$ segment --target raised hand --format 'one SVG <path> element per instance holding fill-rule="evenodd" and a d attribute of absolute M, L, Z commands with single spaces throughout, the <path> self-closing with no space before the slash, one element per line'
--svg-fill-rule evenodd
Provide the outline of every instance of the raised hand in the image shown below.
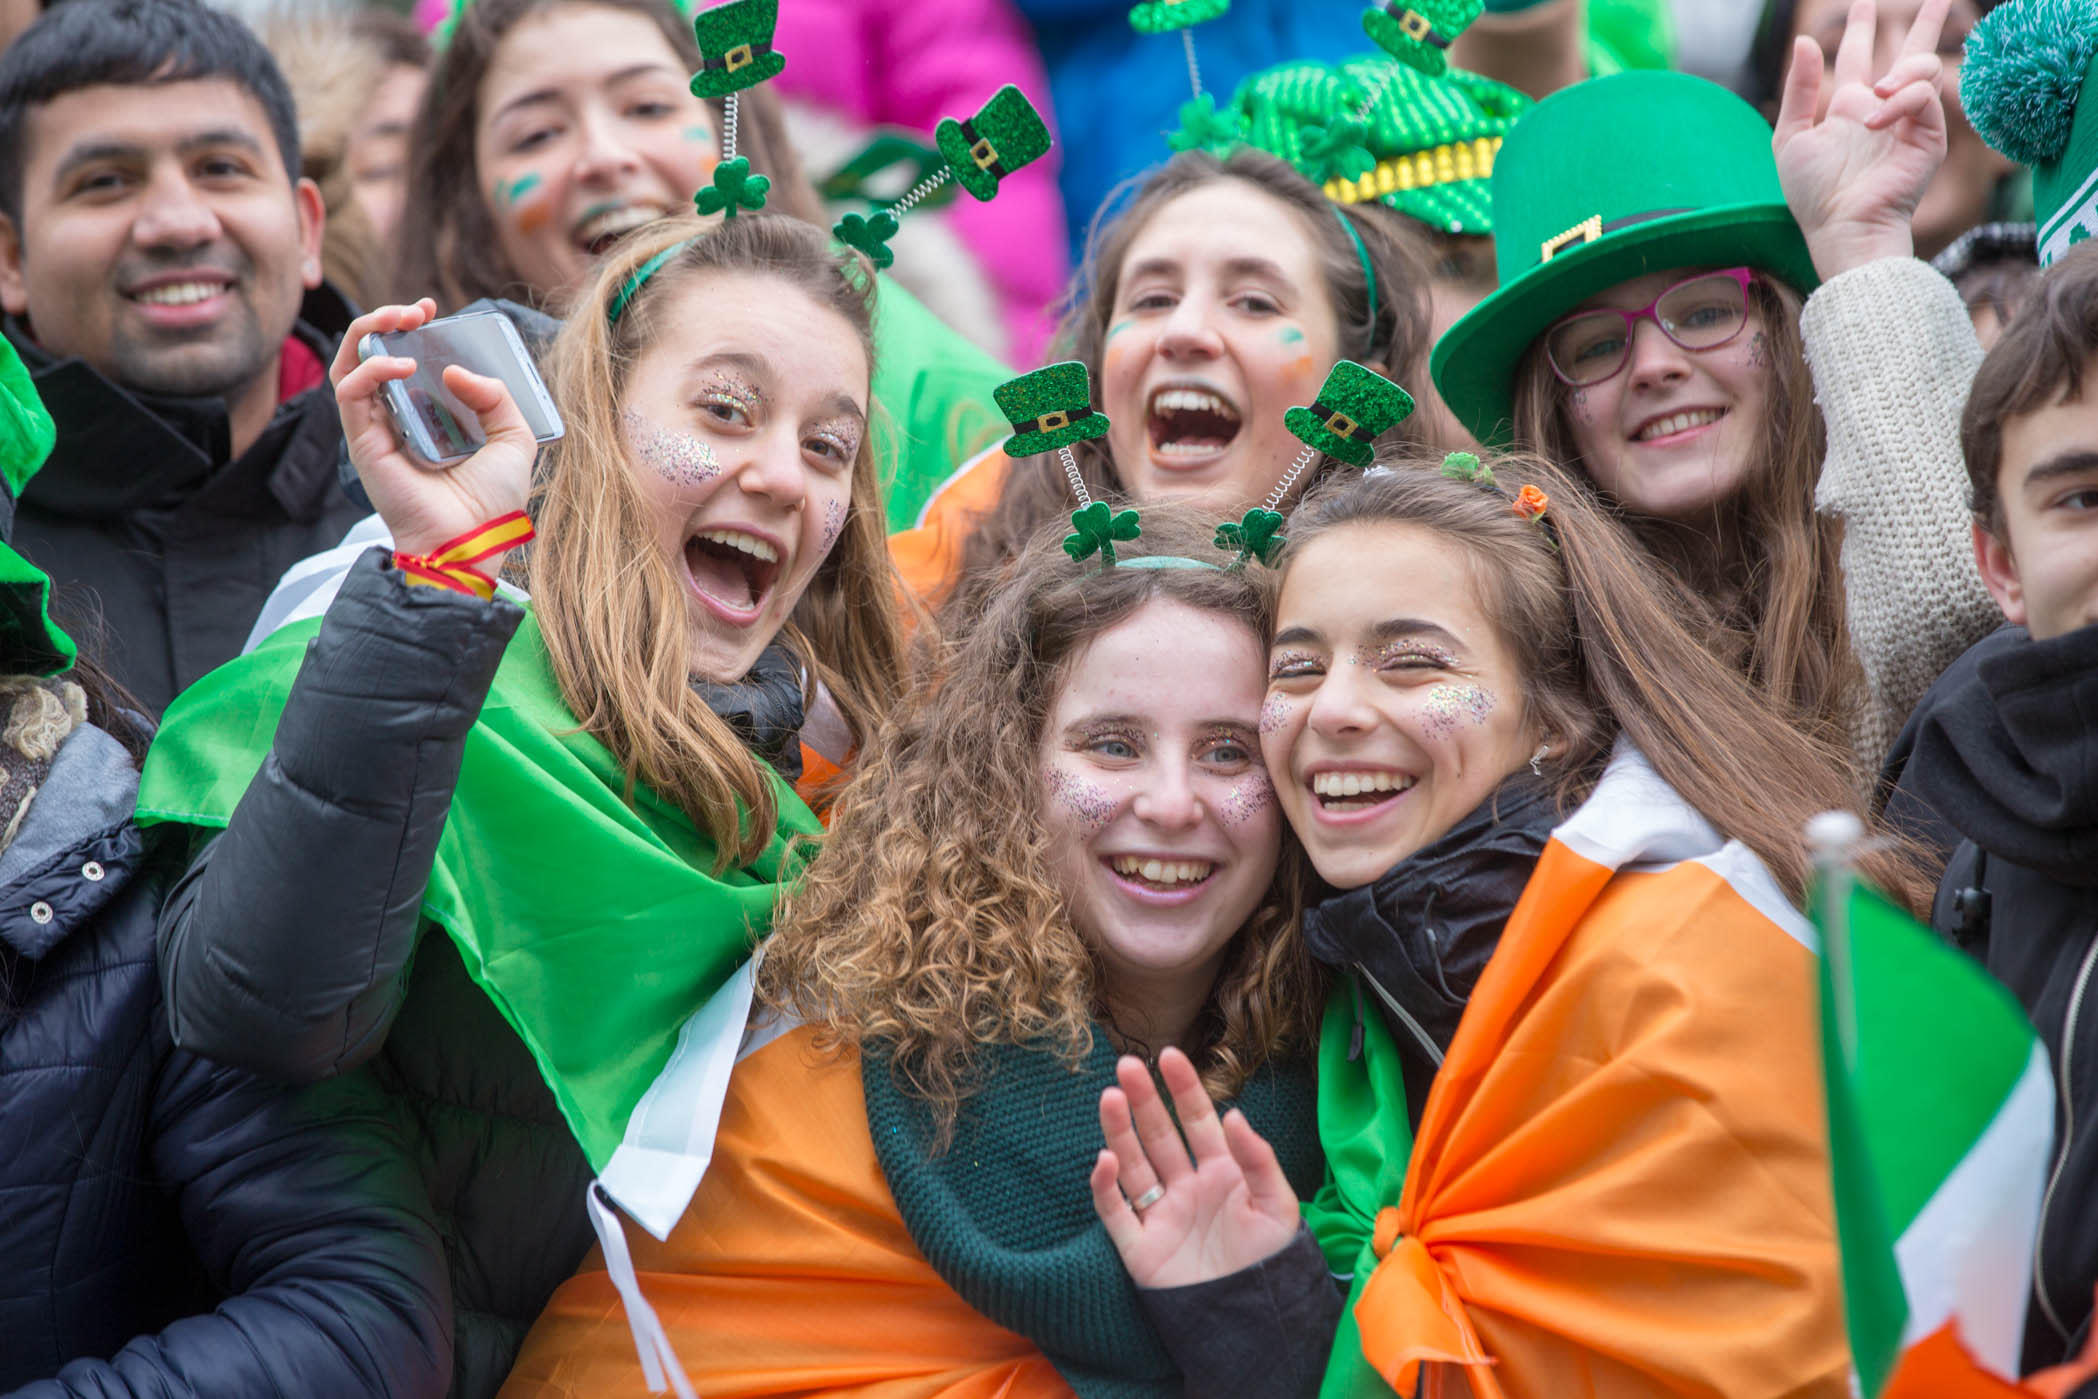
<path fill-rule="evenodd" d="M 1182 1126 L 1177 1129 L 1141 1060 L 1126 1056 L 1117 1063 L 1118 1084 L 1103 1091 L 1099 1110 L 1106 1143 L 1089 1178 L 1095 1207 L 1133 1280 L 1144 1288 L 1172 1287 L 1213 1280 L 1258 1263 L 1286 1247 L 1301 1225 L 1298 1202 L 1272 1148 L 1235 1108 L 1220 1119 L 1190 1060 L 1179 1049 L 1168 1048 L 1158 1063 Z"/>
<path fill-rule="evenodd" d="M 1925 0 L 1890 68 L 1875 80 L 1871 73 L 1876 21 L 1873 0 L 1853 0 L 1834 63 L 1833 82 L 1823 109 L 1824 63 L 1820 47 L 1804 35 L 1795 39 L 1772 144 L 1787 202 L 1802 229 L 1819 274 L 1826 279 L 1872 260 L 1913 255 L 1911 220 L 1922 195 L 1944 159 L 1947 145 L 1946 119 L 1939 84 L 1943 65 L 1936 52 L 1950 0 Z"/>
<path fill-rule="evenodd" d="M 502 382 L 453 365 L 444 369 L 444 383 L 479 419 L 486 441 L 472 456 L 451 465 L 429 464 L 407 451 L 399 439 L 383 401 L 384 385 L 415 373 L 414 359 L 383 356 L 359 363 L 357 347 L 365 334 L 413 330 L 435 317 L 435 303 L 427 298 L 412 305 L 380 307 L 355 320 L 346 335 L 330 369 L 351 462 L 402 553 L 423 555 L 487 522 L 525 507 L 537 448 L 529 427 Z M 476 566 L 493 575 L 501 567 L 499 556 Z"/>

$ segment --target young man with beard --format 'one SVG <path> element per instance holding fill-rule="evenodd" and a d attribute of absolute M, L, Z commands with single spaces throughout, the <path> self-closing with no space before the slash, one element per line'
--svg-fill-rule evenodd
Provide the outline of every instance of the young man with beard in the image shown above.
<path fill-rule="evenodd" d="M 363 512 L 344 495 L 336 472 L 341 430 L 324 371 L 350 310 L 321 279 L 322 200 L 315 186 L 300 177 L 293 99 L 267 50 L 240 22 L 192 0 L 74 0 L 50 10 L 0 56 L 0 299 L 6 335 L 23 357 L 58 425 L 58 448 L 19 504 L 15 543 L 60 585 L 63 615 L 90 626 L 99 608 L 115 675 L 155 713 L 198 677 L 237 653 L 269 590 L 290 563 L 334 544 Z"/>

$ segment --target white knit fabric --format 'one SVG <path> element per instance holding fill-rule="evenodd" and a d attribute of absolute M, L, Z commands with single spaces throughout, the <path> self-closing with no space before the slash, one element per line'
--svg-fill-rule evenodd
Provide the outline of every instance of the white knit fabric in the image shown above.
<path fill-rule="evenodd" d="M 1850 639 L 1869 686 L 1869 702 L 1853 724 L 1853 748 L 1869 771 L 1876 771 L 1913 707 L 1948 664 L 2003 621 L 1973 562 L 1968 482 L 1958 438 L 1961 413 L 1982 353 L 1959 295 L 1947 280 L 1921 260 L 1889 258 L 1842 273 L 1809 297 L 1802 318 L 1803 344 L 1829 437 L 1815 505 L 1843 520 L 1842 562 Z"/>

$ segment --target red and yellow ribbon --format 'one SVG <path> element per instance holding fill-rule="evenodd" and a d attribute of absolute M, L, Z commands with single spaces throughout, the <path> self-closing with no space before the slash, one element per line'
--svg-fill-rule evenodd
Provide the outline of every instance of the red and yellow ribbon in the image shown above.
<path fill-rule="evenodd" d="M 492 600 L 496 587 L 494 579 L 473 565 L 524 543 L 536 536 L 530 518 L 520 509 L 483 524 L 437 547 L 429 554 L 413 555 L 396 552 L 393 560 L 410 584 L 442 587 Z"/>

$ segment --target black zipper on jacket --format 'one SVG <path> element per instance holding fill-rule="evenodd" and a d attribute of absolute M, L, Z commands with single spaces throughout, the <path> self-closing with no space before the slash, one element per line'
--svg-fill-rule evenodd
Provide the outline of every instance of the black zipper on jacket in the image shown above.
<path fill-rule="evenodd" d="M 1437 1069 L 1443 1064 L 1445 1055 L 1442 1049 L 1408 1011 L 1376 979 L 1361 961 L 1354 963 L 1356 970 L 1375 992 L 1385 1007 L 1406 1027 Z"/>
<path fill-rule="evenodd" d="M 2043 1272 L 2048 1219 L 2055 1194 L 2066 1165 L 2074 1136 L 2074 1106 L 2071 1082 L 2071 1073 L 2076 1031 L 2083 1000 L 2098 956 L 2098 933 L 2094 933 L 2092 940 L 2082 959 L 2065 1015 L 2061 1045 L 2060 1070 L 2057 1076 L 2063 1111 L 2063 1131 L 2061 1143 L 2043 1195 L 2033 1266 L 2034 1292 L 2048 1321 L 2064 1340 L 2070 1337 L 2070 1329 L 2063 1322 L 2047 1290 Z"/>

